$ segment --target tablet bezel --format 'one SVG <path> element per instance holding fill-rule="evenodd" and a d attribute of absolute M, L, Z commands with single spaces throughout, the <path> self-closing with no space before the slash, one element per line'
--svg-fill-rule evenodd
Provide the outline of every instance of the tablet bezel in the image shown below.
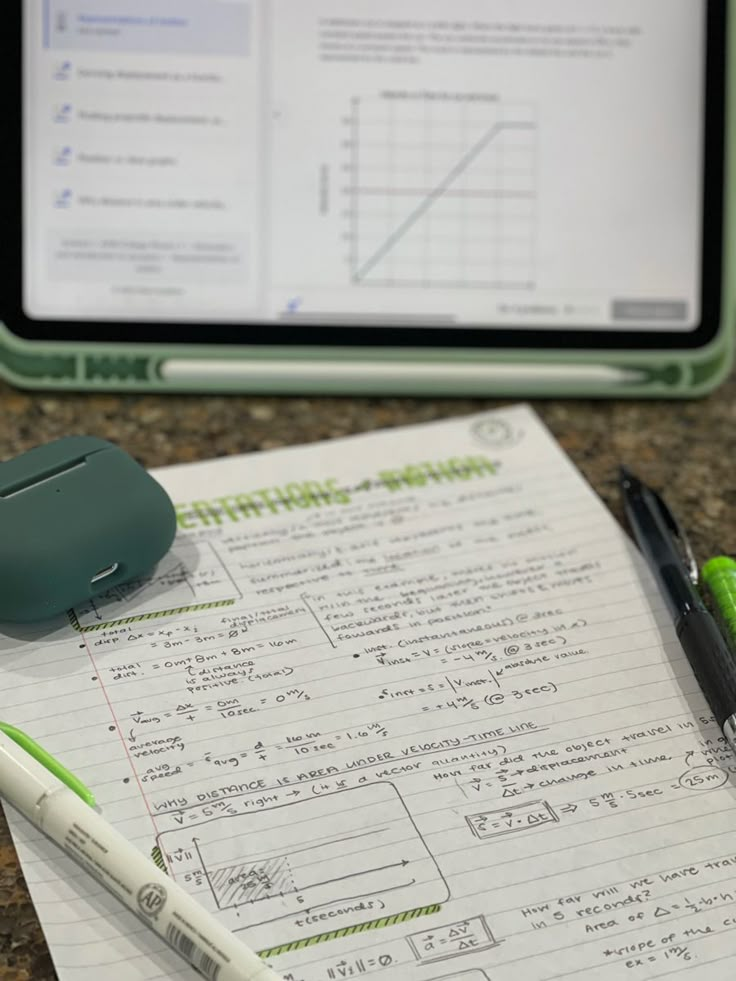
<path fill-rule="evenodd" d="M 68 319 L 40 320 L 29 318 L 23 310 L 22 25 L 22 0 L 16 0 L 5 13 L 6 21 L 4 56 L 6 83 L 3 87 L 5 130 L 3 169 L 6 187 L 17 191 L 4 195 L 3 268 L 3 293 L 0 316 L 9 330 L 21 339 L 49 342 L 164 344 L 175 346 L 187 344 L 268 346 L 277 348 L 330 346 L 391 349 L 474 348 L 485 351 L 511 349 L 550 351 L 637 351 L 694 350 L 704 347 L 717 338 L 722 321 L 725 145 L 726 115 L 726 68 L 728 0 L 706 0 L 706 52 L 703 211 L 701 261 L 701 320 L 693 330 L 626 330 L 595 327 L 562 329 L 557 325 L 540 328 L 520 327 L 422 327 L 292 324 L 277 321 L 199 322 L 91 319 L 76 321 Z"/>

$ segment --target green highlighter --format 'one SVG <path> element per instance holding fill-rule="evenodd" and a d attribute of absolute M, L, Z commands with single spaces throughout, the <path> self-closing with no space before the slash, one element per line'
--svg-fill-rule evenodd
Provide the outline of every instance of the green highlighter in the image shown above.
<path fill-rule="evenodd" d="M 701 575 L 713 598 L 719 620 L 724 634 L 736 657 L 736 560 L 727 556 L 717 556 L 707 561 L 702 568 Z"/>
<path fill-rule="evenodd" d="M 45 750 L 27 734 L 13 726 L 0 721 L 0 731 L 7 736 L 32 757 L 40 763 L 91 807 L 95 807 L 96 803 L 94 795 L 85 784 Z"/>

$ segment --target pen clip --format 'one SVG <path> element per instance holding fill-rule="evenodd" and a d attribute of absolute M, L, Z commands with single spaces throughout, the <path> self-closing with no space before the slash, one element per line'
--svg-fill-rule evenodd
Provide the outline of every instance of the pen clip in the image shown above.
<path fill-rule="evenodd" d="M 698 565 L 688 538 L 684 530 L 670 510 L 663 498 L 651 488 L 647 488 L 648 493 L 653 497 L 664 521 L 677 540 L 680 547 L 680 554 L 692 585 L 698 586 L 699 578 Z"/>
<path fill-rule="evenodd" d="M 85 784 L 45 750 L 29 736 L 18 728 L 0 721 L 0 731 L 9 738 L 76 794 L 91 807 L 95 807 L 96 803 L 94 795 Z"/>

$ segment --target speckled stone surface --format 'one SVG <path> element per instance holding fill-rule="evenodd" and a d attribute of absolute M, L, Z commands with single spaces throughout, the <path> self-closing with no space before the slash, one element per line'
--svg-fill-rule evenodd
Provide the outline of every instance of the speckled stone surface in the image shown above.
<path fill-rule="evenodd" d="M 486 400 L 331 399 L 168 396 L 144 397 L 126 396 L 27 394 L 0 385 L 0 459 L 7 459 L 39 443 L 68 434 L 89 433 L 115 441 L 148 467 L 272 448 L 480 411 L 509 403 Z M 624 461 L 653 486 L 665 490 L 670 505 L 685 519 L 699 558 L 718 550 L 736 554 L 736 376 L 708 398 L 694 402 L 542 401 L 530 403 L 617 517 L 621 517 L 615 481 L 617 464 Z M 0 814 L 0 981 L 54 981 L 56 976 L 3 818 Z"/>

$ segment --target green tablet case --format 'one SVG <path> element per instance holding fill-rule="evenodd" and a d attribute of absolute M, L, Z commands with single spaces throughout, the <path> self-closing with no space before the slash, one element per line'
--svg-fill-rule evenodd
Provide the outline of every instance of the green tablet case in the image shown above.
<path fill-rule="evenodd" d="M 243 392 L 254 394 L 474 396 L 695 397 L 709 392 L 728 376 L 733 361 L 734 335 L 736 248 L 736 15 L 729 19 L 723 271 L 721 322 L 715 338 L 706 346 L 695 349 L 608 351 L 513 349 L 381 348 L 231 345 L 179 345 L 120 343 L 31 342 L 19 339 L 0 323 L 0 375 L 15 385 L 28 388 L 75 390 Z M 186 366 L 195 363 L 209 363 L 211 369 L 198 378 L 196 370 L 187 377 Z M 170 371 L 172 358 L 182 371 Z"/>

